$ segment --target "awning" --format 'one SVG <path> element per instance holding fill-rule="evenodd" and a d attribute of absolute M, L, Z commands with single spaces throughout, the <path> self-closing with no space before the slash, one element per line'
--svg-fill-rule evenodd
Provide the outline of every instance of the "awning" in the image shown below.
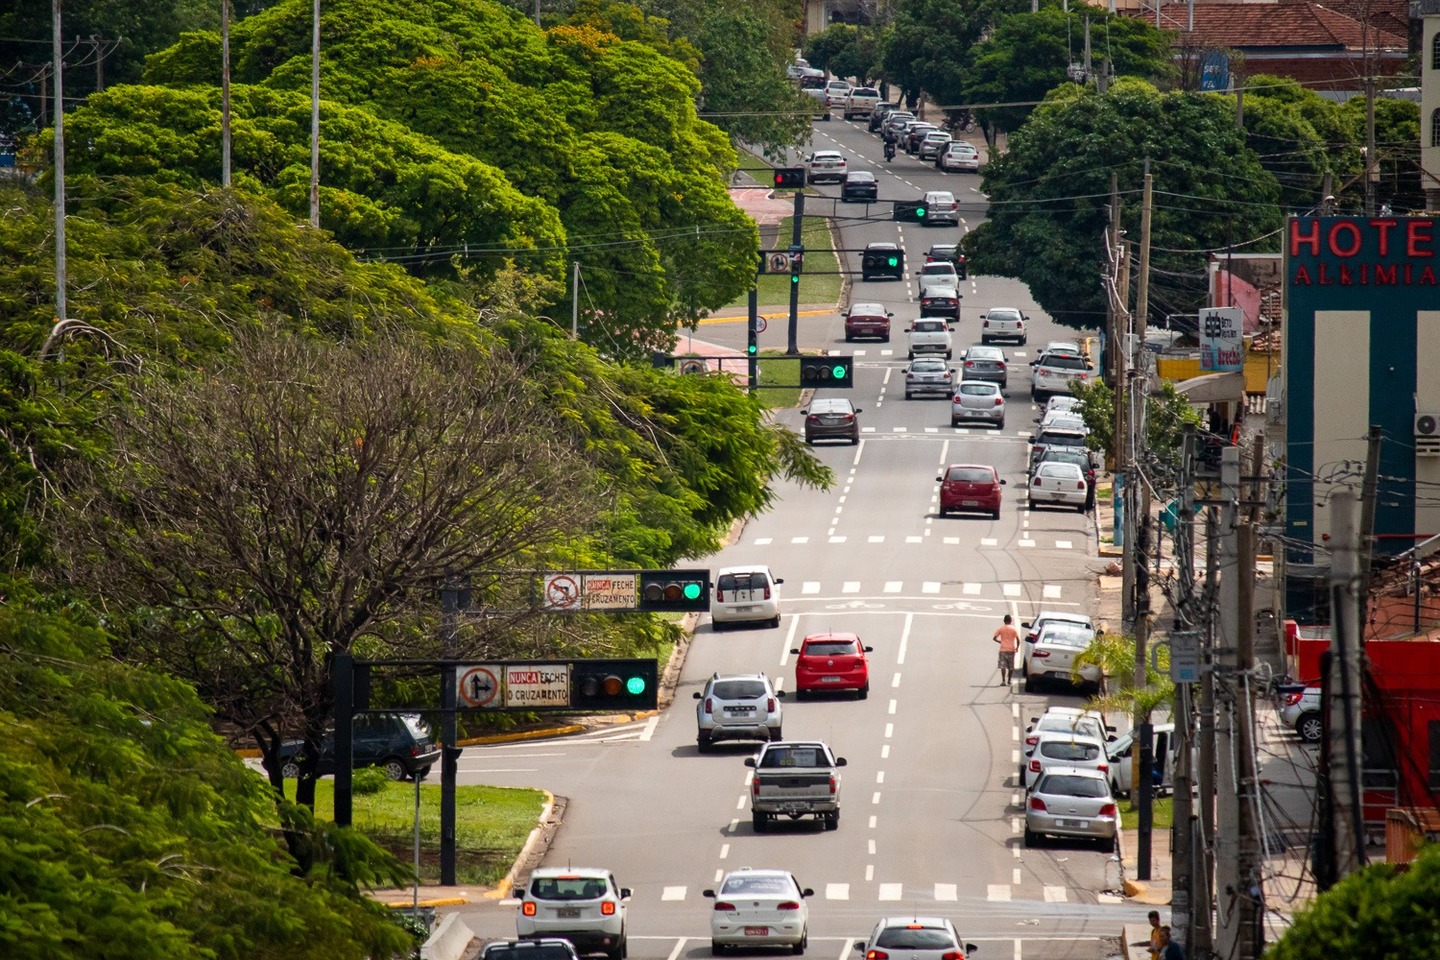
<path fill-rule="evenodd" d="M 1245 378 L 1243 373 L 1237 371 L 1207 374 L 1185 380 L 1176 385 L 1177 392 L 1195 404 L 1204 404 L 1228 402 L 1242 402 L 1245 397 Z"/>

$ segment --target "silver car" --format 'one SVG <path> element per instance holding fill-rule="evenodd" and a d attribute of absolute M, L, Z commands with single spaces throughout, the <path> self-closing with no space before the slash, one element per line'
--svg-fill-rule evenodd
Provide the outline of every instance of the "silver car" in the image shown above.
<path fill-rule="evenodd" d="M 1082 684 L 1098 686 L 1102 678 L 1100 667 L 1091 663 L 1080 668 L 1077 681 L 1072 671 L 1074 660 L 1095 638 L 1095 630 L 1072 624 L 1050 623 L 1041 629 L 1037 638 L 1028 648 L 1024 669 L 1026 692 L 1033 692 L 1040 681 L 1050 679 L 1062 681 L 1068 686 Z"/>
<path fill-rule="evenodd" d="M 917 157 L 922 160 L 934 160 L 939 153 L 951 142 L 953 136 L 943 131 L 935 130 L 927 133 L 924 138 L 920 141 L 917 152 Z"/>
<path fill-rule="evenodd" d="M 1027 847 L 1038 846 L 1044 836 L 1067 836 L 1093 839 L 1105 849 L 1111 849 L 1114 844 L 1119 822 L 1118 810 L 1104 773 L 1098 771 L 1064 767 L 1048 769 L 1027 797 L 1024 842 Z"/>
<path fill-rule="evenodd" d="M 962 379 L 968 381 L 979 380 L 997 383 L 1004 392 L 1008 387 L 1008 367 L 1004 353 L 999 347 L 983 346 L 971 346 L 965 353 L 961 371 Z"/>
<path fill-rule="evenodd" d="M 947 918 L 908 915 L 884 918 L 878 922 L 866 942 L 854 944 L 854 948 L 866 960 L 965 960 L 966 956 L 977 951 L 977 947 L 969 942 L 962 945 L 957 930 Z"/>
<path fill-rule="evenodd" d="M 962 380 L 952 398 L 950 423 L 953 428 L 967 421 L 981 421 L 992 424 L 998 429 L 1004 428 L 1006 401 L 998 384 L 987 381 Z"/>
<path fill-rule="evenodd" d="M 785 692 L 776 690 L 764 673 L 722 676 L 716 673 L 707 681 L 704 690 L 695 692 L 697 721 L 697 750 L 707 752 L 717 741 L 744 739 L 778 741 L 782 739 L 783 711 L 781 701 Z"/>
<path fill-rule="evenodd" d="M 790 947 L 794 954 L 803 954 L 808 944 L 808 908 L 804 900 L 815 893 L 812 888 L 801 888 L 793 875 L 785 871 L 744 868 L 727 873 L 717 889 L 705 889 L 701 895 L 715 900 L 710 922 L 712 953 L 718 957 L 729 947 Z"/>
<path fill-rule="evenodd" d="M 1295 730 L 1305 742 L 1310 743 L 1319 742 L 1323 735 L 1324 723 L 1321 712 L 1322 700 L 1322 689 L 1318 686 L 1308 686 L 1301 692 L 1287 694 L 1279 710 L 1279 717 L 1285 725 Z"/>
<path fill-rule="evenodd" d="M 1082 514 L 1086 512 L 1089 496 L 1089 486 L 1083 470 L 1077 464 L 1056 461 L 1040 462 L 1029 476 L 1028 505 L 1032 510 L 1041 505 L 1073 508 Z"/>
<path fill-rule="evenodd" d="M 954 390 L 956 372 L 944 359 L 936 357 L 920 357 L 911 361 L 905 372 L 905 399 L 912 399 L 917 396 L 928 395 L 947 397 L 951 396 Z"/>
<path fill-rule="evenodd" d="M 1034 787 L 1046 770 L 1055 766 L 1067 766 L 1098 770 L 1108 775 L 1109 763 L 1105 742 L 1098 738 L 1070 731 L 1045 731 L 1039 734 L 1036 745 L 1027 756 L 1022 784 L 1027 790 Z"/>

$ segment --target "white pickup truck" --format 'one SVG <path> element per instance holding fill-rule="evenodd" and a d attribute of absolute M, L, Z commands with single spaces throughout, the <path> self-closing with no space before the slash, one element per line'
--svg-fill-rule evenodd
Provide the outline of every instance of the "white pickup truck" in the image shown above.
<path fill-rule="evenodd" d="M 766 744 L 756 756 L 746 759 L 745 766 L 754 768 L 750 786 L 750 798 L 753 828 L 756 833 L 764 832 L 770 822 L 783 815 L 797 820 L 809 815 L 822 821 L 826 830 L 837 830 L 840 813 L 840 775 L 837 769 L 846 765 L 846 759 L 836 757 L 825 743 L 818 741 L 780 741 Z"/>
<path fill-rule="evenodd" d="M 846 120 L 864 117 L 868 118 L 875 107 L 880 101 L 879 93 L 877 89 L 869 87 L 852 88 L 843 106 L 843 115 Z"/>

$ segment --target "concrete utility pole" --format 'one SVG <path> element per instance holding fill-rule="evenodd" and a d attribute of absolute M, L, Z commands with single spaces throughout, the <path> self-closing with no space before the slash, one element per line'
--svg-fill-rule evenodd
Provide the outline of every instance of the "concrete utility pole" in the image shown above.
<path fill-rule="evenodd" d="M 1354 491 L 1342 488 L 1331 494 L 1331 529 L 1333 549 L 1331 573 L 1332 651 L 1327 688 L 1329 696 L 1329 754 L 1336 880 L 1342 879 L 1366 864 L 1360 774 L 1361 632 L 1359 584 L 1361 576 L 1361 547 Z"/>
<path fill-rule="evenodd" d="M 580 265 L 578 261 L 573 261 L 572 280 L 572 339 L 578 340 L 578 306 L 580 275 Z"/>
<path fill-rule="evenodd" d="M 805 202 L 804 189 L 795 191 L 794 200 L 791 252 L 792 256 L 798 254 L 803 257 L 803 222 Z M 798 338 L 798 325 L 799 283 L 792 282 L 790 288 L 787 355 L 799 355 Z"/>
<path fill-rule="evenodd" d="M 1194 942 L 1194 927 L 1192 890 L 1196 875 L 1195 863 L 1197 822 L 1193 811 L 1192 788 L 1194 777 L 1192 758 L 1194 704 L 1192 682 L 1176 683 L 1176 712 L 1173 779 L 1172 874 L 1171 924 L 1182 947 L 1189 948 Z M 1174 551 L 1180 598 L 1176 608 L 1175 633 L 1191 633 L 1195 627 L 1193 606 L 1195 599 L 1193 566 L 1195 493 L 1194 464 L 1197 456 L 1198 438 L 1194 424 L 1186 424 L 1184 429 L 1180 483 L 1180 504 L 1175 531 Z"/>
<path fill-rule="evenodd" d="M 312 97 L 311 128 L 310 224 L 318 229 L 320 222 L 320 211 L 318 194 L 320 130 L 319 120 L 320 80 L 320 0 L 313 0 L 312 27 L 312 75 L 311 91 Z"/>
<path fill-rule="evenodd" d="M 56 325 L 67 319 L 67 310 L 66 217 L 64 131 L 63 56 L 61 39 L 62 23 L 62 0 L 52 0 L 52 59 L 54 78 L 53 120 L 54 194 L 56 296 Z"/>
<path fill-rule="evenodd" d="M 1199 712 L 1199 791 L 1200 813 L 1199 821 L 1201 862 L 1195 876 L 1194 936 L 1188 948 L 1192 957 L 1207 957 L 1212 953 L 1214 932 L 1213 910 L 1216 867 L 1215 841 L 1216 837 L 1216 690 L 1215 673 L 1217 665 L 1215 604 L 1218 590 L 1219 517 L 1217 508 L 1211 505 L 1206 514 L 1206 582 L 1204 594 L 1205 655 L 1202 664 L 1202 702 Z"/>
<path fill-rule="evenodd" d="M 1367 452 L 1366 465 L 1361 494 L 1359 529 L 1360 546 L 1360 568 L 1361 574 L 1358 589 L 1360 622 L 1362 626 L 1368 622 L 1368 603 L 1371 566 L 1374 552 L 1374 531 L 1378 494 L 1379 461 L 1384 428 L 1372 424 L 1367 433 Z"/>
<path fill-rule="evenodd" d="M 1152 728 L 1148 718 L 1137 714 L 1134 719 L 1137 735 L 1132 766 L 1132 788 L 1138 807 L 1137 879 L 1143 881 L 1151 880 L 1153 819 L 1152 760 Z M 1137 555 L 1135 613 L 1135 640 L 1136 656 L 1135 679 L 1136 689 L 1143 689 L 1147 677 L 1150 601 L 1149 555 L 1151 522 L 1148 512 L 1143 513 L 1137 527 L 1136 551 Z"/>
<path fill-rule="evenodd" d="M 1367 69 L 1365 81 L 1366 103 L 1366 146 L 1364 200 L 1364 211 L 1367 216 L 1375 216 L 1375 198 L 1379 170 L 1375 130 L 1375 81 L 1373 65 L 1367 55 L 1366 60 Z"/>
<path fill-rule="evenodd" d="M 221 0 L 222 66 L 222 185 L 228 188 L 231 184 L 231 169 L 232 165 L 231 150 L 231 95 L 230 86 L 231 76 L 230 53 L 230 0 Z"/>

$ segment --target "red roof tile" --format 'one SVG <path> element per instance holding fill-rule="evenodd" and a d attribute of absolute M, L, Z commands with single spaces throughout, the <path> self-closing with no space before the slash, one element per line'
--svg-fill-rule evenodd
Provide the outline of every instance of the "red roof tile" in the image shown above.
<path fill-rule="evenodd" d="M 1361 22 L 1337 10 L 1311 2 L 1195 2 L 1194 7 L 1194 34 L 1188 33 L 1189 7 L 1183 3 L 1166 3 L 1161 8 L 1161 27 L 1180 31 L 1179 43 L 1201 43 L 1257 52 L 1310 47 L 1339 51 L 1383 50 L 1406 51 L 1408 44 L 1407 38 L 1372 26 L 1367 30 Z"/>

